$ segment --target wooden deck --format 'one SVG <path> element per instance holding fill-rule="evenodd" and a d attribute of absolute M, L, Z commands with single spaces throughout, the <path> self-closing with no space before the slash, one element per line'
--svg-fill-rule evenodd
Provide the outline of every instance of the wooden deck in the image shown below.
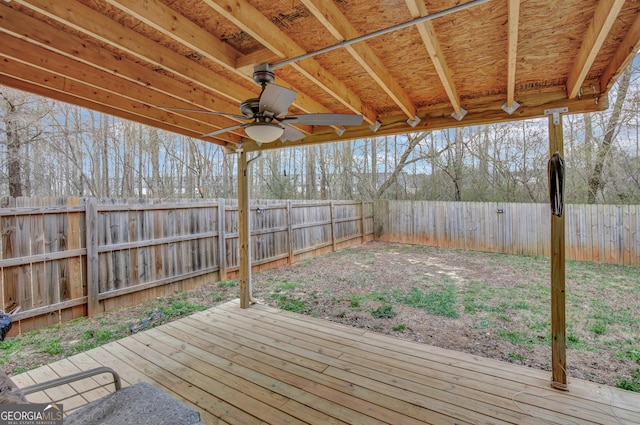
<path fill-rule="evenodd" d="M 569 393 L 550 389 L 550 373 L 426 345 L 404 341 L 365 330 L 352 328 L 259 305 L 243 311 L 234 301 L 14 377 L 15 381 L 21 386 L 101 365 L 112 367 L 121 374 L 125 385 L 146 380 L 197 408 L 207 424 L 409 424 L 640 424 L 640 395 L 576 379 L 569 379 Z M 103 388 L 81 397 L 77 396 L 64 403 L 65 412 L 107 392 Z M 70 395 L 99 381 L 92 381 L 57 390 L 53 398 Z M 32 401 L 46 401 L 47 394 L 33 394 Z"/>

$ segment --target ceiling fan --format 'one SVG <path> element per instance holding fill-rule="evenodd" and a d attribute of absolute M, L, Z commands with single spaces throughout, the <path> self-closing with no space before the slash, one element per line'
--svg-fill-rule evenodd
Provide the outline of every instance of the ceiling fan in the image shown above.
<path fill-rule="evenodd" d="M 215 136 L 233 130 L 243 128 L 248 137 L 259 143 L 269 143 L 279 139 L 283 141 L 296 141 L 305 138 L 305 133 L 289 124 L 322 125 L 343 127 L 363 124 L 363 115 L 322 113 L 314 114 L 286 115 L 297 94 L 296 92 L 287 88 L 274 84 L 275 74 L 269 64 L 263 64 L 254 68 L 253 79 L 263 87 L 259 97 L 248 99 L 240 103 L 240 111 L 243 115 L 225 113 L 221 112 L 171 107 L 157 107 L 161 109 L 190 112 L 199 112 L 223 116 L 238 120 L 249 121 L 203 134 L 202 137 Z"/>

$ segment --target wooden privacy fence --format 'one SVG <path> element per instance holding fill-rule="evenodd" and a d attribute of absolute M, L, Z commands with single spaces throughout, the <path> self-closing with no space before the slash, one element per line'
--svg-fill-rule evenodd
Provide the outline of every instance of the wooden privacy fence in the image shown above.
<path fill-rule="evenodd" d="M 70 198 L 3 198 L 0 210 L 0 288 L 4 311 L 10 311 L 18 305 L 22 309 L 16 316 L 21 331 L 47 326 L 62 321 L 127 305 L 234 276 L 239 269 L 238 246 L 238 208 L 235 200 L 170 201 L 144 200 L 105 200 Z M 257 268 L 295 262 L 302 258 L 318 255 L 373 239 L 373 206 L 371 202 L 341 201 L 306 202 L 290 201 L 252 201 L 250 211 L 252 265 Z"/>
<path fill-rule="evenodd" d="M 376 218 L 376 239 L 386 241 L 429 245 L 434 246 L 550 257 L 550 213 L 549 204 L 456 202 L 418 201 L 376 201 L 374 206 Z M 564 207 L 566 259 L 584 260 L 629 265 L 640 265 L 640 205 L 597 205 L 571 204 Z"/>

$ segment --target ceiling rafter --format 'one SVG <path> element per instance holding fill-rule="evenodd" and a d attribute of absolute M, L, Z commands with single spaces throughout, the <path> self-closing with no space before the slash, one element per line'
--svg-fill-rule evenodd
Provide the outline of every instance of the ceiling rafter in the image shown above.
<path fill-rule="evenodd" d="M 295 57 L 307 53 L 306 51 L 249 3 L 245 0 L 203 0 L 206 4 L 247 33 L 263 45 L 275 53 L 284 57 Z M 353 112 L 363 115 L 365 121 L 373 124 L 377 118 L 377 114 L 373 109 L 362 103 L 361 99 L 354 93 L 341 81 L 322 67 L 318 62 L 311 58 L 302 60 L 291 65 L 293 67 Z"/>
<path fill-rule="evenodd" d="M 43 78 L 32 72 L 34 68 L 29 68 L 28 74 L 21 74 L 22 76 L 27 75 L 31 78 L 37 79 L 39 81 L 32 81 L 23 77 L 19 78 L 0 73 L 0 84 L 8 86 L 35 94 L 41 96 L 57 100 L 74 105 L 129 120 L 133 120 L 142 124 L 172 132 L 177 132 L 176 127 L 170 119 L 152 119 L 145 112 L 145 105 L 140 104 L 139 115 L 133 115 L 129 112 L 125 111 L 113 106 L 109 100 L 108 96 L 101 102 L 96 101 L 93 96 L 90 100 L 86 98 L 73 95 L 63 88 L 51 88 L 56 77 L 62 80 L 64 78 L 51 75 Z M 188 129 L 182 129 L 179 133 L 189 137 L 198 138 L 200 135 Z M 41 85 L 40 81 L 45 81 L 48 86 Z M 219 144 L 224 145 L 228 145 L 220 140 Z"/>
<path fill-rule="evenodd" d="M 144 36 L 110 19 L 104 15 L 78 2 L 62 2 L 55 0 L 13 0 L 18 3 L 87 35 L 126 52 L 142 60 L 149 61 L 156 66 L 162 68 L 213 91 L 235 102 L 251 97 L 253 93 L 249 90 L 232 82 L 225 82 L 213 77 L 211 71 L 193 61 L 185 61 L 184 56 L 156 43 Z M 225 112 L 236 113 L 236 108 L 232 111 Z"/>
<path fill-rule="evenodd" d="M 197 133 L 194 129 L 205 130 L 211 126 L 190 121 L 184 117 L 154 108 L 130 98 L 123 98 L 111 92 L 87 83 L 79 81 L 60 75 L 42 67 L 36 67 L 31 63 L 19 61 L 7 55 L 8 46 L 4 42 L 0 47 L 0 61 L 6 66 L 0 72 L 0 81 L 4 80 L 6 84 L 43 96 L 89 108 L 98 111 L 171 131 L 175 131 L 191 137 L 198 137 L 203 133 Z M 238 136 L 232 135 L 226 140 L 241 140 Z M 227 145 L 223 140 L 217 140 L 216 144 Z M 31 52 L 35 49 L 31 46 L 27 46 Z M 15 84 L 16 80 L 21 83 Z"/>
<path fill-rule="evenodd" d="M 509 0 L 508 7 L 508 43 L 507 88 L 507 99 L 506 108 L 511 110 L 514 106 L 515 96 L 515 82 L 516 70 L 517 56 L 518 34 L 519 20 L 520 0 Z"/>
<path fill-rule="evenodd" d="M 139 1 L 119 0 L 104 0 L 109 4 L 128 13 L 148 25 L 178 41 L 229 70 L 233 70 L 237 59 L 240 54 L 232 46 L 223 42 L 211 34 L 203 30 L 197 25 L 160 2 L 156 0 Z"/>
<path fill-rule="evenodd" d="M 237 56 L 231 63 L 226 62 L 224 57 L 218 57 L 217 49 L 212 49 L 210 43 L 222 43 L 216 38 L 195 24 L 156 0 L 148 0 L 144 2 L 133 2 L 126 0 L 104 0 L 118 8 L 146 23 L 170 38 L 189 47 L 205 57 L 218 63 L 231 71 L 253 83 L 252 71 L 236 69 Z M 326 107 L 306 96 L 300 96 L 301 92 L 280 78 L 279 84 L 298 92 L 294 105 L 305 112 L 326 113 L 332 112 Z M 173 21 L 181 21 L 180 31 L 173 30 L 176 25 Z M 310 131 L 307 125 L 298 127 L 304 131 Z M 230 47 L 225 42 L 223 45 Z M 248 97 L 255 97 L 254 94 Z"/>
<path fill-rule="evenodd" d="M 618 75 L 623 70 L 624 70 L 633 58 L 635 53 L 640 50 L 640 14 L 638 14 L 635 19 L 625 37 L 618 47 L 612 59 L 605 70 L 602 73 L 600 81 L 600 91 L 605 92 L 612 86 Z"/>
<path fill-rule="evenodd" d="M 461 101 L 456 88 L 451 71 L 450 71 L 445 59 L 432 23 L 428 21 L 417 25 L 417 28 L 447 95 L 456 115 L 462 116 L 462 110 Z M 428 12 L 424 4 L 423 0 L 405 0 L 407 6 L 413 19 L 428 15 Z"/>
<path fill-rule="evenodd" d="M 190 107 L 196 105 L 202 108 L 215 110 L 229 108 L 228 103 L 208 95 L 201 90 L 189 86 L 123 58 L 116 58 L 96 46 L 69 34 L 64 34 L 47 24 L 0 4 L 2 25 L 0 30 L 11 37 L 4 37 L 3 48 L 14 50 L 6 56 L 29 58 L 34 66 L 41 66 L 58 74 L 74 80 L 91 83 L 97 87 L 111 92 L 115 95 L 127 97 L 151 106 L 159 104 L 166 97 L 159 94 L 171 96 L 177 104 L 171 106 Z M 203 133 L 210 131 L 211 127 L 222 128 L 229 124 L 229 119 L 218 117 L 203 117 L 199 119 L 187 116 L 188 120 L 200 122 L 208 127 L 203 127 Z M 99 61 L 103 68 L 95 68 L 93 64 Z M 37 61 L 48 59 L 48 63 L 40 65 Z M 59 46 L 55 52 L 51 50 L 50 45 Z M 183 98 L 178 98 L 174 93 L 184 93 Z"/>
<path fill-rule="evenodd" d="M 410 119 L 414 119 L 416 112 L 416 108 L 412 100 L 391 75 L 380 59 L 364 41 L 344 47 L 394 102 Z M 351 40 L 361 36 L 337 7 L 334 3 L 321 0 L 300 0 L 338 41 Z"/>
<path fill-rule="evenodd" d="M 579 95 L 581 87 L 587 75 L 615 20 L 624 4 L 625 0 L 600 0 L 594 15 L 591 20 L 579 52 L 575 59 L 574 64 L 567 78 L 567 91 L 569 99 L 574 99 Z"/>

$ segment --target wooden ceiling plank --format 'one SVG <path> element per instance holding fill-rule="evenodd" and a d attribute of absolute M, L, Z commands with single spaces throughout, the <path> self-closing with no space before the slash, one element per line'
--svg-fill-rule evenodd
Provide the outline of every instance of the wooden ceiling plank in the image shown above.
<path fill-rule="evenodd" d="M 624 4 L 625 0 L 600 0 L 582 43 L 581 47 L 567 78 L 567 93 L 569 99 L 574 99 L 579 95 L 581 87 L 598 53 Z"/>
<path fill-rule="evenodd" d="M 600 92 L 607 92 L 611 87 L 622 72 L 634 58 L 640 49 L 640 14 L 638 14 L 635 19 L 625 37 L 620 44 L 607 67 L 603 72 L 600 79 Z"/>
<path fill-rule="evenodd" d="M 392 77 L 379 58 L 365 42 L 350 45 L 345 48 L 394 102 L 410 119 L 414 119 L 416 114 L 416 108 L 409 96 L 398 84 L 396 79 Z M 329 2 L 322 0 L 300 0 L 338 41 L 351 40 L 361 36 L 333 2 Z"/>
<path fill-rule="evenodd" d="M 12 87 L 56 100 L 69 103 L 103 113 L 138 122 L 142 124 L 185 135 L 190 137 L 199 138 L 202 133 L 193 131 L 191 125 L 184 125 L 184 118 L 158 109 L 152 108 L 143 103 L 121 98 L 113 93 L 58 75 L 47 70 L 34 67 L 7 57 L 0 53 L 0 61 L 6 65 L 0 73 L 0 84 L 5 84 Z M 227 144 L 222 140 L 207 139 L 207 141 L 222 145 Z M 241 137 L 233 135 L 232 139 L 239 143 Z"/>
<path fill-rule="evenodd" d="M 253 92 L 235 83 L 218 78 L 208 69 L 194 61 L 189 60 L 183 56 L 118 23 L 98 12 L 77 2 L 62 2 L 55 0 L 13 0 L 20 4 L 96 39 L 111 45 L 153 65 L 180 76 L 231 100 L 237 102 L 255 96 Z"/>
<path fill-rule="evenodd" d="M 518 34 L 519 20 L 520 0 L 509 0 L 508 9 L 508 48 L 507 91 L 507 108 L 513 108 L 515 97 L 515 83 L 517 56 Z"/>
<path fill-rule="evenodd" d="M 417 25 L 416 26 L 434 66 L 437 73 L 450 101 L 455 113 L 461 117 L 462 111 L 461 101 L 456 88 L 451 71 L 449 69 L 433 26 L 431 22 L 427 21 Z M 407 6 L 411 14 L 414 19 L 420 17 L 429 15 L 423 0 L 405 0 Z"/>
<path fill-rule="evenodd" d="M 195 106 L 206 109 L 230 112 L 234 106 L 224 101 L 219 100 L 201 91 L 137 64 L 122 58 L 116 58 L 111 54 L 70 34 L 64 34 L 52 27 L 26 15 L 4 6 L 0 2 L 0 7 L 2 11 L 0 31 L 28 41 L 23 48 L 23 57 L 31 57 L 33 61 L 53 59 L 43 66 L 57 69 L 58 73 L 80 81 L 91 81 L 98 87 L 114 90 L 116 86 L 129 96 L 138 96 L 137 100 L 151 105 L 158 105 L 191 108 Z M 220 128 L 229 125 L 230 120 L 210 115 L 196 121 Z M 53 53 L 48 46 L 56 46 L 60 49 Z M 185 98 L 178 98 L 174 93 L 183 93 Z M 92 66 L 99 62 L 103 68 L 99 69 Z M 12 41 L 10 36 L 7 43 Z"/>
<path fill-rule="evenodd" d="M 285 57 L 295 57 L 307 53 L 293 40 L 250 4 L 245 0 L 202 0 L 209 6 L 255 39 L 264 46 L 278 55 Z M 371 124 L 375 122 L 377 115 L 375 111 L 362 103 L 361 99 L 354 93 L 341 81 L 320 66 L 318 62 L 313 59 L 305 59 L 291 65 L 354 113 L 362 114 L 365 120 Z"/>

